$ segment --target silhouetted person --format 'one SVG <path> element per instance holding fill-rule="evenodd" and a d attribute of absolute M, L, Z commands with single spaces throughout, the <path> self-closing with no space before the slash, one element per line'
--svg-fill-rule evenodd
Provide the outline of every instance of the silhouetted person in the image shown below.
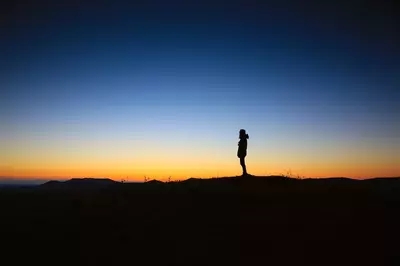
<path fill-rule="evenodd" d="M 239 159 L 240 157 L 240 165 L 242 166 L 243 172 L 243 176 L 247 175 L 247 172 L 245 162 L 245 158 L 247 154 L 247 140 L 249 137 L 245 130 L 243 129 L 242 128 L 239 132 L 239 137 L 240 141 L 238 143 L 238 150 L 237 155 Z"/>

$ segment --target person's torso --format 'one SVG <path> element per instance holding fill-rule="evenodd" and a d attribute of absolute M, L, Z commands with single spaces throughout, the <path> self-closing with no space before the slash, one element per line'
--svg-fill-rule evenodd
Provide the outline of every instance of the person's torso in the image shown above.
<path fill-rule="evenodd" d="M 247 148 L 247 139 L 240 139 L 239 144 L 238 142 L 239 150 L 246 150 Z"/>

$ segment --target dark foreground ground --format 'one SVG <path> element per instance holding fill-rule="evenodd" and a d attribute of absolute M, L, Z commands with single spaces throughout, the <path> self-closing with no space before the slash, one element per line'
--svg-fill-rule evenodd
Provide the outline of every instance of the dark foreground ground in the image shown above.
<path fill-rule="evenodd" d="M 177 183 L 163 183 L 151 182 L 142 184 L 72 185 L 49 184 L 41 187 L 0 190 L 0 233 L 2 265 L 42 265 L 46 263 L 54 265 L 66 264 L 71 265 L 312 265 L 400 265 L 400 179 L 380 179 L 361 181 L 345 179 L 299 180 L 276 177 L 251 177 L 247 178 L 226 178 L 206 180 L 193 179 Z"/>

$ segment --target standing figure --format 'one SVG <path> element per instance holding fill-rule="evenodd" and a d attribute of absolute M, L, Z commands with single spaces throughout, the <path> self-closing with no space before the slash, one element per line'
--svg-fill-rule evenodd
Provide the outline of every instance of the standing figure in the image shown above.
<path fill-rule="evenodd" d="M 247 140 L 249 137 L 245 130 L 243 129 L 242 128 L 239 132 L 239 137 L 240 141 L 238 143 L 238 148 L 237 155 L 239 159 L 240 157 L 240 165 L 242 166 L 243 172 L 242 176 L 248 175 L 247 174 L 247 172 L 245 162 L 245 158 L 247 154 Z"/>

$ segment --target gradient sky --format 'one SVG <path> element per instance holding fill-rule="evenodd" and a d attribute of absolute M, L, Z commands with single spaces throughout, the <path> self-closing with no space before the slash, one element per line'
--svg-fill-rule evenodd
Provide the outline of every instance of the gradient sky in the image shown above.
<path fill-rule="evenodd" d="M 203 1 L 149 1 L 153 4 L 130 5 L 101 1 L 96 6 L 77 1 L 60 4 L 55 1 L 38 1 L 35 5 L 15 0 L 2 16 L 0 50 L 0 148 L 0 176 L 29 178 L 110 177 L 117 180 L 128 176 L 130 180 L 143 180 L 144 176 L 162 179 L 170 176 L 174 178 L 228 176 L 242 174 L 236 153 L 239 129 L 245 128 L 250 135 L 247 162 L 249 172 L 256 175 L 285 174 L 290 170 L 294 174 L 309 177 L 343 176 L 361 178 L 384 176 L 400 176 L 400 125 L 399 24 L 395 17 L 394 4 L 389 1 L 347 1 L 341 4 L 322 1 L 278 1 L 274 4 L 242 4 L 232 1 L 225 5 Z"/>

